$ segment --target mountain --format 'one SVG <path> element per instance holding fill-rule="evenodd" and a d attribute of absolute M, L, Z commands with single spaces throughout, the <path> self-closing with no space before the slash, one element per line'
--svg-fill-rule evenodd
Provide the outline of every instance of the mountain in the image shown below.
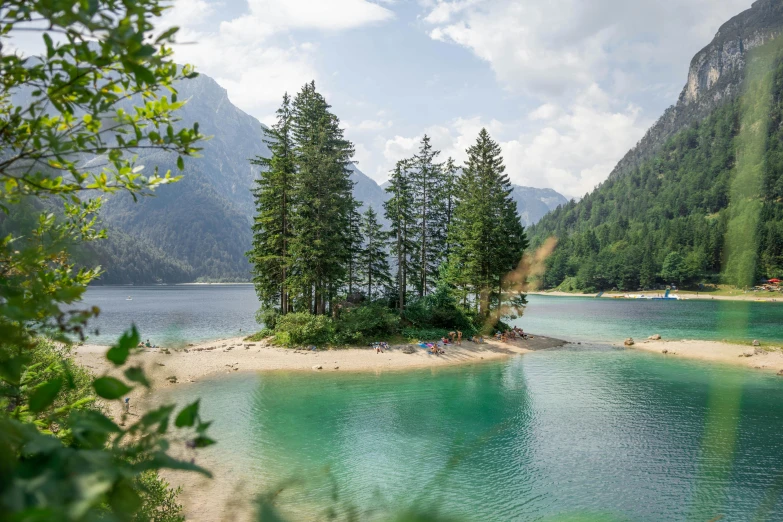
<path fill-rule="evenodd" d="M 779 36 L 783 30 L 783 3 L 779 0 L 756 0 L 751 8 L 734 17 L 720 27 L 712 42 L 696 54 L 691 60 L 686 83 L 675 105 L 668 108 L 634 148 L 624 156 L 610 174 L 609 179 L 613 179 L 628 173 L 658 153 L 668 140 L 678 132 L 708 116 L 719 107 L 736 99 L 740 92 L 748 53 Z"/>
<path fill-rule="evenodd" d="M 746 286 L 761 278 L 783 277 L 783 37 L 783 1 L 760 0 L 722 26 L 712 42 L 693 58 L 685 86 L 678 100 L 619 163 L 605 182 L 577 203 L 572 201 L 551 213 L 530 229 L 531 243 L 539 247 L 549 236 L 558 238 L 558 245 L 547 261 L 541 285 L 571 290 L 639 289 L 659 287 L 666 284 L 695 285 L 705 283 L 725 283 Z"/>
<path fill-rule="evenodd" d="M 250 266 L 244 254 L 251 246 L 251 224 L 254 213 L 253 199 L 250 191 L 258 174 L 258 167 L 250 165 L 249 159 L 258 156 L 269 156 L 269 150 L 264 141 L 264 125 L 232 104 L 225 90 L 211 78 L 203 74 L 194 79 L 178 82 L 179 99 L 188 101 L 178 114 L 184 126 L 199 122 L 201 132 L 212 137 L 202 145 L 201 158 L 186 158 L 183 179 L 174 185 L 161 187 L 152 196 L 135 203 L 127 193 L 108 197 L 101 214 L 102 223 L 117 234 L 111 234 L 106 246 L 98 247 L 96 258 L 103 261 L 106 273 L 101 282 L 179 282 L 183 280 L 228 281 L 249 281 Z M 386 195 L 377 184 L 354 167 L 352 177 L 355 183 L 355 197 L 379 209 Z M 163 172 L 169 169 L 176 173 L 176 156 L 158 152 L 139 155 L 137 163 L 151 169 L 157 166 Z M 135 263 L 116 263 L 117 252 L 134 252 L 138 253 Z M 174 264 L 170 266 L 149 262 L 153 258 L 159 261 L 161 252 Z"/>
<path fill-rule="evenodd" d="M 545 215 L 559 206 L 567 204 L 568 200 L 561 194 L 549 188 L 545 189 L 512 185 L 513 191 L 511 195 L 517 204 L 517 209 L 524 226 L 528 227 L 536 223 Z"/>

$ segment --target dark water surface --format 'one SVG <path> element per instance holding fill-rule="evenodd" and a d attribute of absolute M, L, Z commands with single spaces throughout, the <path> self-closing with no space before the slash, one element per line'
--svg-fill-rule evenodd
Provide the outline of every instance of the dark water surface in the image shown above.
<path fill-rule="evenodd" d="M 188 285 L 166 286 L 94 286 L 88 288 L 84 300 L 86 304 L 99 306 L 102 312 L 94 324 L 99 330 L 99 335 L 90 335 L 90 341 L 100 344 L 112 344 L 123 331 L 135 323 L 144 339 L 150 339 L 155 345 L 174 346 L 190 342 L 206 341 L 223 337 L 244 335 L 257 331 L 261 327 L 254 321 L 254 315 L 259 306 L 252 284 L 242 285 Z"/>
<path fill-rule="evenodd" d="M 592 346 L 540 351 L 504 362 L 445 369 L 373 374 L 305 374 L 277 372 L 224 378 L 175 389 L 173 398 L 183 402 L 200 395 L 205 418 L 215 419 L 214 434 L 220 442 L 212 451 L 218 459 L 232 459 L 259 490 L 272 490 L 289 478 L 299 481 L 282 492 L 277 503 L 295 519 L 324 518 L 324 505 L 355 509 L 361 521 L 416 505 L 465 520 L 587 520 L 661 521 L 666 520 L 783 520 L 783 381 L 774 375 L 694 362 L 672 360 L 651 354 Z"/>
<path fill-rule="evenodd" d="M 656 332 L 667 339 L 747 340 L 783 341 L 783 303 L 715 301 L 667 301 L 602 299 L 575 297 L 555 297 L 531 295 L 524 317 L 515 322 L 529 331 L 573 341 L 616 342 L 629 337 L 644 338 Z M 102 312 L 96 323 L 101 334 L 90 338 L 96 343 L 111 343 L 134 321 L 145 338 L 149 338 L 156 344 L 170 345 L 240 335 L 260 329 L 253 317 L 259 305 L 252 285 L 181 285 L 176 286 L 122 287 L 89 287 L 85 300 L 87 304 L 100 306 Z"/>

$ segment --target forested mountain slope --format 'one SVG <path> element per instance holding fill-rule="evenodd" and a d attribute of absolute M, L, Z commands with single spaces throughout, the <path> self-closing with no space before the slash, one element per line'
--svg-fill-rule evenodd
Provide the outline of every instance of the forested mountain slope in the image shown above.
<path fill-rule="evenodd" d="M 751 199 L 759 202 L 759 213 L 746 231 L 755 238 L 756 261 L 748 280 L 783 276 L 783 101 L 783 60 L 778 40 L 765 47 L 774 58 L 764 62 L 765 81 L 770 88 L 766 99 L 732 98 L 713 110 L 707 118 L 673 134 L 657 153 L 621 175 L 613 176 L 578 203 L 569 203 L 543 218 L 530 232 L 534 247 L 553 235 L 559 239 L 559 244 L 548 260 L 542 286 L 551 288 L 563 284 L 564 289 L 594 290 L 651 288 L 663 284 L 695 284 L 705 281 L 734 283 L 722 271 L 726 263 L 726 235 L 732 215 L 732 196 L 738 187 L 731 185 L 737 175 L 738 158 L 749 151 L 740 137 L 745 133 L 758 131 L 760 139 L 754 135 L 754 144 L 761 146 L 758 175 L 763 178 Z M 763 120 L 750 121 L 742 116 L 751 104 L 764 102 Z"/>

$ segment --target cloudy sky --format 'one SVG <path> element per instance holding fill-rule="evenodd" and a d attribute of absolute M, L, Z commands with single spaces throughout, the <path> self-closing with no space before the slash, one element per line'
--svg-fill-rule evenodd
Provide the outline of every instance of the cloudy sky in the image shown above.
<path fill-rule="evenodd" d="M 342 121 L 356 147 L 359 169 L 381 183 L 396 160 L 413 153 L 422 134 L 428 133 L 443 155 L 464 161 L 466 148 L 484 125 L 501 144 L 508 172 L 516 184 L 552 188 L 568 196 L 581 196 L 606 178 L 615 164 L 678 95 L 685 82 L 690 58 L 710 41 L 721 24 L 751 5 L 752 0 L 199 0 L 176 0 L 162 23 L 181 26 L 176 60 L 191 63 L 225 87 L 233 104 L 269 124 L 284 92 L 294 93 L 312 78 Z"/>

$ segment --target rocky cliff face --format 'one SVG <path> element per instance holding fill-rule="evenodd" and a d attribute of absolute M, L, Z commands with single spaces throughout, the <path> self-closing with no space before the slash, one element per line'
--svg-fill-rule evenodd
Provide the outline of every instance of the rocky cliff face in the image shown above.
<path fill-rule="evenodd" d="M 610 178 L 623 175 L 654 155 L 671 136 L 683 128 L 704 118 L 720 105 L 738 97 L 742 83 L 748 52 L 780 36 L 783 32 L 783 0 L 757 0 L 750 8 L 736 16 L 721 26 L 712 42 L 694 56 L 689 67 L 688 78 L 676 104 L 667 109 L 662 116 L 648 131 L 636 146 L 627 153 L 610 174 Z"/>

